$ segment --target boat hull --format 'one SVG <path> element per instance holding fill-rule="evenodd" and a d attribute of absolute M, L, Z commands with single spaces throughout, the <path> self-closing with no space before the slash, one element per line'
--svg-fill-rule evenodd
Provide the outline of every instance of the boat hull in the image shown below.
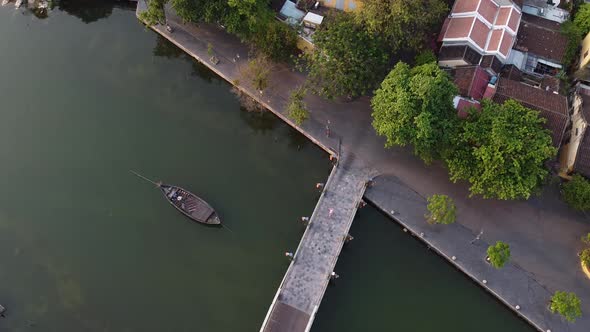
<path fill-rule="evenodd" d="M 190 219 L 197 222 L 208 225 L 220 225 L 221 221 L 217 213 L 209 204 L 199 197 L 185 189 L 177 186 L 163 184 L 159 186 L 167 201 L 183 214 Z"/>

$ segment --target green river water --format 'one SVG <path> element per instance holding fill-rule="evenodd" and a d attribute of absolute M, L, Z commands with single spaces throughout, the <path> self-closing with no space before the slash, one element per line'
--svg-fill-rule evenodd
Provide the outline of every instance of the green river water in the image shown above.
<path fill-rule="evenodd" d="M 0 303 L 9 309 L 5 318 L 0 318 L 0 331 L 76 332 L 81 331 L 195 331 L 226 332 L 257 331 L 287 267 L 283 252 L 295 248 L 303 231 L 298 218 L 311 214 L 317 198 L 313 183 L 325 181 L 330 167 L 325 154 L 270 114 L 261 115 L 243 111 L 228 85 L 137 22 L 134 12 L 105 1 L 64 1 L 44 19 L 12 6 L 0 7 L 0 240 Z M 352 230 L 355 239 L 342 255 L 336 270 L 342 277 L 328 290 L 312 332 L 370 331 L 451 331 L 455 332 L 532 331 L 525 323 L 374 209 L 367 208 L 359 213 Z M 215 207 L 230 230 L 206 227 L 190 222 L 167 204 L 154 186 L 130 174 L 132 169 L 152 178 L 181 185 L 203 196 Z"/>

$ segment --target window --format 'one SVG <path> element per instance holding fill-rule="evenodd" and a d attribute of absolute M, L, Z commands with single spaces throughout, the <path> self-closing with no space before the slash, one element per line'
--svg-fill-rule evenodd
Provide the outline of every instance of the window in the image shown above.
<path fill-rule="evenodd" d="M 479 64 L 479 63 L 481 59 L 481 55 L 468 46 L 466 46 L 466 48 L 464 56 L 464 60 L 469 63 L 472 64 Z"/>
<path fill-rule="evenodd" d="M 589 50 L 586 50 L 583 55 L 584 60 L 588 55 L 589 53 Z"/>
<path fill-rule="evenodd" d="M 579 129 L 580 128 L 576 128 L 575 132 L 575 136 L 578 136 L 579 132 L 578 133 Z"/>
<path fill-rule="evenodd" d="M 542 63 L 540 62 L 538 62 L 536 68 L 535 66 L 534 72 L 539 74 L 546 75 L 544 74 L 550 75 L 554 75 L 558 73 L 558 69 Z"/>

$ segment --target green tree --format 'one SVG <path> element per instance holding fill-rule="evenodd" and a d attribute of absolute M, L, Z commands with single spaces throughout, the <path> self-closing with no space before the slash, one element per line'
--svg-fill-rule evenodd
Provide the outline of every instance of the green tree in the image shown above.
<path fill-rule="evenodd" d="M 581 316 L 581 302 L 579 298 L 572 292 L 568 293 L 563 291 L 556 291 L 551 300 L 550 309 L 552 313 L 556 312 L 563 316 L 566 320 L 570 322 L 574 322 L 577 318 Z"/>
<path fill-rule="evenodd" d="M 544 162 L 555 156 L 556 150 L 552 145 L 552 141 L 549 131 L 541 127 L 546 119 L 539 118 L 539 112 L 526 108 L 514 100 L 509 100 L 502 104 L 498 104 L 488 100 L 483 100 L 481 111 L 472 110 L 466 120 L 462 122 L 462 127 L 452 154 L 446 159 L 452 181 L 463 180 L 469 181 L 471 194 L 481 194 L 485 198 L 512 199 L 527 198 L 535 191 L 548 175 L 548 170 L 544 167 Z"/>
<path fill-rule="evenodd" d="M 384 80 L 371 101 L 373 112 L 373 127 L 379 135 L 386 137 L 386 147 L 413 145 L 415 154 L 428 163 L 436 159 L 445 157 L 451 150 L 459 125 L 459 120 L 453 105 L 453 98 L 458 92 L 450 77 L 434 63 L 430 63 L 412 68 L 400 61 Z"/>
<path fill-rule="evenodd" d="M 487 253 L 491 265 L 496 268 L 501 268 L 507 263 L 510 258 L 510 250 L 509 245 L 501 241 L 497 241 L 495 245 L 488 246 Z"/>
<path fill-rule="evenodd" d="M 295 121 L 297 125 L 300 125 L 308 118 L 309 114 L 307 107 L 303 100 L 307 91 L 302 85 L 292 91 L 289 97 L 289 101 L 287 109 L 289 117 L 290 117 Z"/>
<path fill-rule="evenodd" d="M 419 53 L 415 58 L 414 61 L 416 66 L 418 66 L 429 63 L 437 61 L 437 57 L 435 55 L 432 50 L 428 49 Z"/>
<path fill-rule="evenodd" d="M 573 22 L 575 25 L 579 30 L 582 35 L 586 35 L 590 30 L 590 4 L 588 3 L 584 3 L 579 6 L 578 10 L 575 15 Z"/>
<path fill-rule="evenodd" d="M 588 268 L 590 269 L 590 248 L 587 248 L 582 251 L 580 255 L 580 259 L 582 263 L 583 264 Z"/>
<path fill-rule="evenodd" d="M 200 21 L 205 17 L 203 16 L 205 7 L 213 0 L 165 0 L 170 1 L 171 5 L 176 12 L 176 14 L 186 22 L 191 22 L 196 23 Z"/>
<path fill-rule="evenodd" d="M 362 0 L 362 6 L 356 13 L 356 21 L 363 24 L 370 33 L 382 36 L 386 39 L 392 51 L 396 51 L 401 48 L 408 48 L 416 50 L 421 49 L 429 36 L 442 20 L 448 12 L 449 9 L 444 0 Z"/>
<path fill-rule="evenodd" d="M 272 64 L 265 55 L 259 54 L 254 58 L 249 61 L 247 66 L 241 70 L 240 75 L 243 81 L 250 82 L 255 89 L 261 91 L 265 89 L 268 85 L 269 76 L 271 72 L 272 68 Z"/>
<path fill-rule="evenodd" d="M 584 35 L 581 30 L 576 24 L 571 21 L 565 21 L 561 26 L 561 32 L 567 39 L 567 44 L 565 52 L 563 61 L 567 68 L 578 57 L 579 53 L 579 47 Z"/>
<path fill-rule="evenodd" d="M 229 32 L 235 33 L 242 39 L 251 41 L 254 36 L 259 37 L 264 34 L 270 22 L 274 20 L 274 13 L 269 9 L 267 0 L 227 0 L 230 14 L 224 18 L 224 22 Z"/>
<path fill-rule="evenodd" d="M 570 181 L 563 185 L 562 196 L 565 202 L 573 208 L 580 211 L 590 211 L 590 182 L 580 175 L 579 174 L 575 174 Z"/>
<path fill-rule="evenodd" d="M 587 235 L 582 236 L 581 241 L 586 244 L 589 245 L 590 245 L 590 233 L 585 234 Z"/>
<path fill-rule="evenodd" d="M 313 36 L 315 47 L 314 51 L 306 55 L 308 67 L 310 85 L 315 93 L 331 98 L 338 96 L 355 97 L 369 93 L 383 77 L 388 59 L 388 55 L 380 38 L 367 32 L 363 27 L 355 23 L 351 14 L 341 12 L 327 17 L 322 26 Z"/>
<path fill-rule="evenodd" d="M 451 224 L 455 222 L 456 216 L 456 208 L 454 203 L 452 199 L 445 195 L 437 195 L 435 194 L 427 199 L 428 203 L 427 210 L 428 208 L 429 213 L 427 216 L 427 222 L 431 224 Z"/>
<path fill-rule="evenodd" d="M 275 60 L 286 60 L 288 59 L 297 52 L 297 34 L 295 30 L 283 23 L 273 19 L 268 22 L 265 30 L 263 33 L 259 33 L 254 39 L 254 43 L 257 49 L 271 58 Z"/>
<path fill-rule="evenodd" d="M 158 24 L 165 24 L 166 20 L 166 16 L 164 10 L 164 5 L 169 0 L 149 0 L 147 10 L 141 13 L 139 17 L 146 25 L 150 26 Z"/>
<path fill-rule="evenodd" d="M 296 51 L 297 36 L 295 31 L 284 24 L 276 20 L 266 0 L 169 0 L 179 16 L 185 21 L 196 23 L 200 22 L 217 23 L 224 25 L 228 32 L 235 34 L 242 40 L 252 44 L 258 51 L 263 53 L 275 60 L 285 60 Z"/>

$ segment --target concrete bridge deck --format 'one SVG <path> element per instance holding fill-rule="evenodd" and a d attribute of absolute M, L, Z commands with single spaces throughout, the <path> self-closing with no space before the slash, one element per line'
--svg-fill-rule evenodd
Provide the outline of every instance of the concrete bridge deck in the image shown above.
<path fill-rule="evenodd" d="M 292 261 L 269 309 L 260 331 L 265 332 L 302 332 L 310 329 L 326 289 L 360 202 L 365 192 L 367 178 L 363 176 L 363 172 L 354 168 L 341 165 L 333 169 L 312 215 L 308 226 L 302 238 Z"/>

